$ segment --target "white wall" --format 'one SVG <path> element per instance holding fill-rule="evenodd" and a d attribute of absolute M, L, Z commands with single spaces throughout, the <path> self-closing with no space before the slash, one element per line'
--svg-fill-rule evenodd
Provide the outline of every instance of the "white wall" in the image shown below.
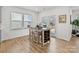
<path fill-rule="evenodd" d="M 37 16 L 36 18 L 37 14 L 36 13 L 28 10 L 22 9 L 15 7 L 6 6 L 2 7 L 2 15 L 1 13 L 2 17 L 2 42 L 4 40 L 11 39 L 16 37 L 28 35 L 28 29 L 15 30 L 11 30 L 10 27 L 10 22 L 11 18 L 10 20 L 10 14 L 12 11 L 19 12 L 27 14 L 31 14 L 33 17 L 32 27 L 33 26 L 35 26 L 37 22 Z"/>
<path fill-rule="evenodd" d="M 71 37 L 71 34 L 72 28 L 70 24 L 70 15 L 72 14 L 72 10 L 71 12 L 70 8 L 66 7 L 58 7 L 55 9 L 51 10 L 40 13 L 38 21 L 40 22 L 38 22 L 39 24 L 42 20 L 42 17 L 46 16 L 50 16 L 55 15 L 56 17 L 56 37 L 60 39 L 63 39 L 69 41 Z M 59 17 L 58 19 L 59 15 L 66 15 L 67 17 L 67 22 L 65 23 L 59 23 Z"/>

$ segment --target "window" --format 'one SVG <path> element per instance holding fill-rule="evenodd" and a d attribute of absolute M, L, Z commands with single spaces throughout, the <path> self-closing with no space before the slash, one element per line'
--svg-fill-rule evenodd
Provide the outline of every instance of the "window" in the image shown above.
<path fill-rule="evenodd" d="M 32 20 L 32 16 L 30 15 L 24 15 L 24 28 L 26 28 L 31 25 Z M 27 26 L 26 27 L 26 25 L 27 25 Z"/>
<path fill-rule="evenodd" d="M 11 13 L 11 29 L 18 29 L 22 28 L 22 14 L 18 13 Z"/>
<path fill-rule="evenodd" d="M 19 13 L 12 12 L 11 15 L 11 29 L 21 29 L 29 27 L 27 26 L 30 25 L 31 25 L 32 20 L 32 16 L 30 15 L 26 15 Z"/>

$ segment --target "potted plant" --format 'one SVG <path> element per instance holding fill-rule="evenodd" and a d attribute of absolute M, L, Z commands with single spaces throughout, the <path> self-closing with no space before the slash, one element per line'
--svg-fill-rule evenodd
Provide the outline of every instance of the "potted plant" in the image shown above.
<path fill-rule="evenodd" d="M 77 36 L 79 36 L 79 19 L 75 19 L 72 23 L 72 26 L 75 26 L 75 29 L 72 30 L 72 34 L 73 34 Z"/>

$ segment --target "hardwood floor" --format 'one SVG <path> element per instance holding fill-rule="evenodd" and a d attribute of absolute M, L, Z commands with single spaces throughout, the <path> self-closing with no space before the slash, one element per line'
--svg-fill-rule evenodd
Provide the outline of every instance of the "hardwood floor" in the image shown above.
<path fill-rule="evenodd" d="M 74 37 L 70 40 L 72 41 L 67 42 L 69 41 L 60 40 L 60 39 L 51 38 L 50 44 L 48 44 L 43 47 L 42 47 L 36 43 L 32 42 L 27 38 L 29 37 L 21 37 L 13 39 L 6 41 L 2 42 L 0 45 L 0 53 L 78 53 L 79 51 L 79 38 L 78 37 Z"/>

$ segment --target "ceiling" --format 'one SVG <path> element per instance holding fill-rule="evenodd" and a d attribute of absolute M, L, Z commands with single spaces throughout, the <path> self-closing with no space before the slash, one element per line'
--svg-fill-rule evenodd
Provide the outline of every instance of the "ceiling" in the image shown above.
<path fill-rule="evenodd" d="M 58 6 L 18 6 L 18 7 L 31 10 L 31 11 L 40 12 L 52 9 L 56 8 Z"/>
<path fill-rule="evenodd" d="M 20 8 L 26 9 L 36 12 L 42 12 L 48 10 L 54 9 L 58 7 L 63 7 L 61 6 L 17 6 Z M 79 10 L 79 6 L 67 6 L 73 10 Z M 65 5 L 64 7 L 66 7 Z"/>
<path fill-rule="evenodd" d="M 72 12 L 79 11 L 79 6 L 72 6 L 70 7 L 72 10 Z"/>

